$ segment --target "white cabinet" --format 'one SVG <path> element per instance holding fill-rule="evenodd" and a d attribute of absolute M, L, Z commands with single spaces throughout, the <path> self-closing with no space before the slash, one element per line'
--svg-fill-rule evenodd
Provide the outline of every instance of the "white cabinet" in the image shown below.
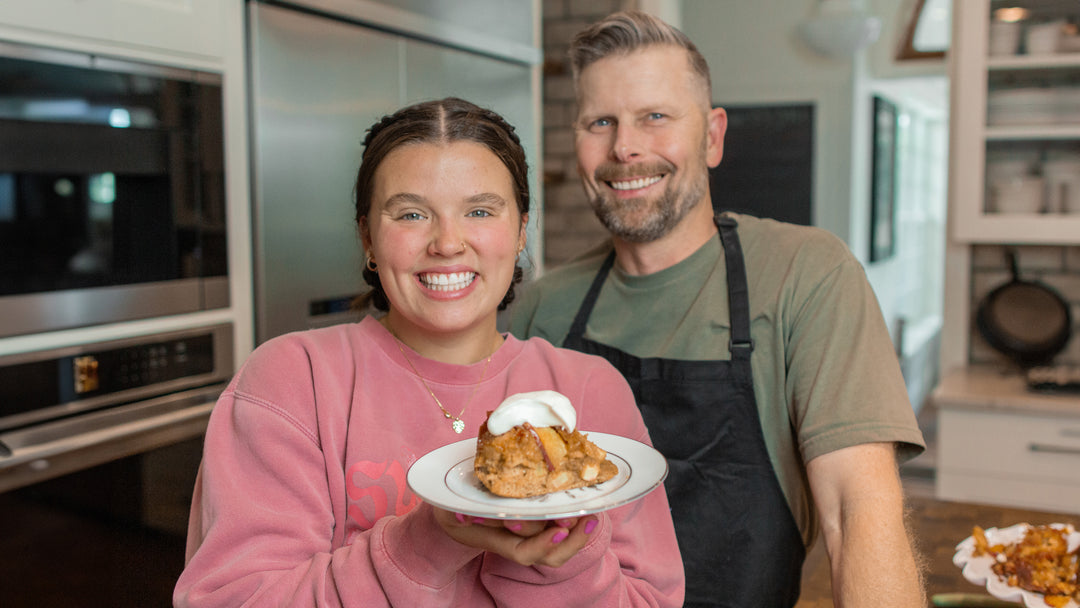
<path fill-rule="evenodd" d="M 69 37 L 76 39 L 103 41 L 129 48 L 166 51 L 204 59 L 220 59 L 225 51 L 225 24 L 224 11 L 227 3 L 223 0 L 4 0 L 0 5 L 0 27 L 14 26 L 32 32 Z"/>
<path fill-rule="evenodd" d="M 1042 395 L 1027 391 L 1023 376 L 987 367 L 956 370 L 946 375 L 933 396 L 938 409 L 937 432 L 936 495 L 939 499 L 983 503 L 1067 513 L 1080 513 L 1080 395 Z"/>
<path fill-rule="evenodd" d="M 1056 45 L 1044 47 L 1035 31 L 1080 21 L 1080 3 L 1045 0 L 1018 0 L 1006 3 L 989 0 L 966 0 L 954 3 L 952 61 L 952 114 L 950 206 L 953 240 L 963 243 L 1080 244 L 1080 48 L 1074 49 L 1080 36 L 1061 34 Z M 1004 7 L 1019 7 L 1027 11 L 1026 19 L 1006 26 L 997 18 L 996 11 Z"/>

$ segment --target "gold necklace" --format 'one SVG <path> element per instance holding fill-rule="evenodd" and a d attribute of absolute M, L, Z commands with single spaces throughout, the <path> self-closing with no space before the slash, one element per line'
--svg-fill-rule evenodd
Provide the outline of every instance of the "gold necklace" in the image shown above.
<path fill-rule="evenodd" d="M 424 387 L 428 392 L 442 412 L 445 418 L 452 420 L 452 427 L 455 433 L 460 434 L 464 431 L 465 425 L 461 418 L 475 395 L 479 385 L 486 377 L 487 370 L 494 353 L 491 354 L 487 357 L 480 380 L 474 385 L 469 397 L 461 411 L 457 416 L 452 415 L 444 406 L 428 385 L 405 352 L 400 341 L 395 338 L 395 342 L 406 361 L 414 373 L 420 380 Z"/>

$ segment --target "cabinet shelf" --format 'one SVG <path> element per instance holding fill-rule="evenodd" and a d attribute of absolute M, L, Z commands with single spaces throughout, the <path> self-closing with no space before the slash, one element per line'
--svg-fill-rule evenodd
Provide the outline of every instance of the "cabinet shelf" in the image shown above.
<path fill-rule="evenodd" d="M 987 59 L 987 69 L 991 71 L 1024 70 L 1032 70 L 1054 68 L 1080 68 L 1080 53 L 1059 53 L 1046 55 L 1023 55 L 991 57 Z"/>
<path fill-rule="evenodd" d="M 986 127 L 984 135 L 987 141 L 1011 141 L 1034 140 L 1070 140 L 1075 139 L 1080 140 L 1080 124 L 1069 124 L 1065 125 L 1055 124 L 1048 124 L 1044 125 L 998 125 Z"/>
<path fill-rule="evenodd" d="M 971 243 L 1024 245 L 1071 245 L 1080 242 L 1080 214 L 1036 214 L 962 213 L 957 209 L 954 235 L 957 240 Z"/>

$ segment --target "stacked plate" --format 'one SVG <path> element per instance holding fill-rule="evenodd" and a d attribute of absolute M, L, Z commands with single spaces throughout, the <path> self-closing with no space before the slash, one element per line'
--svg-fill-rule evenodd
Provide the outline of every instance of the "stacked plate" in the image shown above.
<path fill-rule="evenodd" d="M 1037 125 L 1071 123 L 1080 123 L 1080 86 L 1044 88 L 1037 87 L 996 90 L 988 93 L 988 110 L 987 117 L 989 125 Z"/>

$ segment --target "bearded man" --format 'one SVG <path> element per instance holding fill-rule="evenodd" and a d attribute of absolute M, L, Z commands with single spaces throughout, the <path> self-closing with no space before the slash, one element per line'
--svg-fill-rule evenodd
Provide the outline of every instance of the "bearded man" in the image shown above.
<path fill-rule="evenodd" d="M 915 555 L 906 533 L 897 463 L 925 449 L 880 309 L 861 265 L 841 240 L 823 230 L 730 213 L 713 216 L 707 171 L 721 162 L 727 118 L 724 109 L 711 107 L 709 66 L 690 40 L 672 26 L 641 12 L 616 13 L 580 32 L 570 49 L 579 111 L 575 126 L 579 172 L 596 213 L 612 238 L 573 263 L 549 273 L 527 288 L 513 308 L 510 330 L 519 337 L 536 336 L 611 360 L 631 384 L 653 441 L 670 463 L 665 485 L 687 574 L 686 606 L 793 606 L 797 600 L 806 549 L 822 536 L 831 564 L 836 606 L 926 606 Z"/>

